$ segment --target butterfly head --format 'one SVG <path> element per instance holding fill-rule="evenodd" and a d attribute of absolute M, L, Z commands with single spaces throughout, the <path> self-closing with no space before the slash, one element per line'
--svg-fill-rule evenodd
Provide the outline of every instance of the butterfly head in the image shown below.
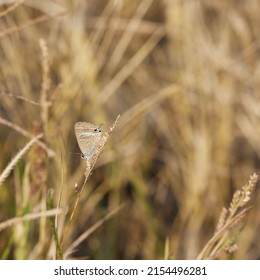
<path fill-rule="evenodd" d="M 94 133 L 101 133 L 102 132 L 102 128 L 101 128 L 103 124 L 102 122 L 99 126 L 100 127 L 94 127 L 93 130 Z"/>

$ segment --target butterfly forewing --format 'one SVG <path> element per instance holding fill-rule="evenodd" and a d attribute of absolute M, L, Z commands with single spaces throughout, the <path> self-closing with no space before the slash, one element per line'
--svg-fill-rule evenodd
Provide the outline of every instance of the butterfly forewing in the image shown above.
<path fill-rule="evenodd" d="M 101 130 L 100 126 L 96 126 L 90 123 L 84 122 L 77 122 L 75 125 L 74 130 L 75 128 L 75 133 L 79 147 L 82 153 L 84 158 L 86 158 L 90 159 L 93 155 L 96 149 L 98 143 L 101 137 Z"/>

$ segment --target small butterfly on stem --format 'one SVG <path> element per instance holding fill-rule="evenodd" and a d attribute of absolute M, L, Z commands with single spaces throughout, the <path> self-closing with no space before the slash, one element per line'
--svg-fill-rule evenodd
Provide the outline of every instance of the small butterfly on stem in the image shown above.
<path fill-rule="evenodd" d="M 79 147 L 81 151 L 81 158 L 85 159 L 88 161 L 87 162 L 92 159 L 93 155 L 94 155 L 98 144 L 100 140 L 102 135 L 102 131 L 101 126 L 96 126 L 90 123 L 84 122 L 77 122 L 74 127 L 75 133 Z"/>

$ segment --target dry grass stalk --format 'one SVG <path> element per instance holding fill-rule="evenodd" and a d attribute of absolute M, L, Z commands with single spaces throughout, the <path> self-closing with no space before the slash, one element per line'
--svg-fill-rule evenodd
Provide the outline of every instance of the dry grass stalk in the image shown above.
<path fill-rule="evenodd" d="M 125 205 L 126 204 L 123 204 L 117 207 L 109 213 L 107 215 L 92 226 L 89 228 L 75 240 L 70 245 L 66 250 L 67 251 L 63 254 L 67 256 L 71 252 L 85 240 L 98 228 L 103 225 L 104 222 L 108 220 L 122 209 Z"/>
<path fill-rule="evenodd" d="M 237 190 L 234 194 L 228 210 L 224 207 L 221 213 L 216 230 L 213 236 L 204 247 L 200 254 L 198 255 L 197 259 L 215 259 L 221 256 L 235 251 L 238 247 L 236 243 L 237 236 L 242 230 L 243 223 L 245 218 L 248 214 L 249 209 L 251 209 L 247 205 L 255 188 L 258 179 L 258 175 L 254 173 L 250 178 L 248 183 L 242 187 L 242 190 Z M 239 226 L 241 227 L 235 230 L 235 226 Z"/>
<path fill-rule="evenodd" d="M 24 148 L 20 150 L 7 166 L 3 172 L 1 173 L 0 178 L 0 185 L 3 183 L 10 173 L 14 167 L 27 151 L 36 143 L 38 139 L 42 137 L 41 133 L 40 135 L 39 135 L 35 137 L 24 146 Z"/>
<path fill-rule="evenodd" d="M 21 127 L 0 117 L 0 123 L 9 127 L 13 129 L 18 132 L 24 136 L 28 138 L 33 138 L 34 136 Z M 47 155 L 50 157 L 55 157 L 56 153 L 51 149 L 43 142 L 37 139 L 36 142 L 42 149 L 46 151 Z"/>
<path fill-rule="evenodd" d="M 27 22 L 18 26 L 14 26 L 6 29 L 4 31 L 0 32 L 0 38 L 1 38 L 5 36 L 9 35 L 15 32 L 19 32 L 26 28 L 30 26 L 36 25 L 36 24 L 44 22 L 62 15 L 64 15 L 64 12 L 59 12 L 59 13 L 51 15 L 46 15 L 40 16 L 34 19 L 30 20 Z"/>
<path fill-rule="evenodd" d="M 131 29 L 131 32 L 124 32 L 118 43 L 113 51 L 112 56 L 111 54 L 109 68 L 110 75 L 113 75 L 119 64 L 122 59 L 122 58 L 128 47 L 129 43 L 130 43 L 142 22 L 142 19 L 145 14 L 150 7 L 153 1 L 151 0 L 147 0 L 149 1 L 141 1 L 138 7 L 135 12 L 135 14 L 129 22 L 128 24 L 128 28 Z"/>
<path fill-rule="evenodd" d="M 7 16 L 7 14 L 13 11 L 19 6 L 22 4 L 23 4 L 24 0 L 19 0 L 14 3 L 15 4 L 9 5 L 11 6 L 5 9 L 7 10 L 4 10 L 4 11 L 0 13 L 0 18 L 4 16 Z M 4 4 L 6 3 L 2 3 L 0 4 Z"/>
<path fill-rule="evenodd" d="M 27 98 L 23 96 L 14 94 L 10 92 L 1 90 L 0 93 L 4 95 L 8 96 L 12 98 L 16 98 L 17 99 L 31 104 L 36 106 L 40 106 L 40 103 Z"/>
<path fill-rule="evenodd" d="M 87 166 L 84 173 L 85 177 L 84 183 L 77 193 L 77 197 L 70 216 L 68 223 L 65 230 L 64 235 L 61 242 L 61 249 L 63 249 L 64 244 L 66 240 L 68 232 L 69 229 L 74 216 L 79 203 L 82 191 L 84 188 L 93 168 L 103 149 L 110 135 L 116 126 L 119 119 L 120 115 L 118 115 L 113 125 L 109 130 L 108 132 L 104 132 L 98 144 L 95 152 L 93 156 L 90 160 L 89 162 L 87 159 Z"/>
<path fill-rule="evenodd" d="M 129 61 L 111 80 L 102 90 L 99 95 L 98 100 L 100 104 L 102 104 L 106 102 L 112 95 L 116 93 L 117 90 L 123 83 L 135 70 L 149 54 L 155 47 L 163 36 L 162 34 L 162 30 L 164 30 L 160 25 L 153 33 L 147 41 L 138 51 Z"/>
<path fill-rule="evenodd" d="M 101 230 L 88 237 L 89 247 L 81 243 L 77 255 L 81 257 L 87 254 L 89 258 L 163 259 L 162 249 L 165 243 L 165 256 L 174 251 L 175 259 L 190 259 L 197 256 L 197 244 L 206 244 L 212 224 L 218 216 L 219 201 L 229 200 L 229 189 L 252 169 L 259 169 L 259 149 L 258 145 L 260 92 L 258 55 L 259 43 L 255 38 L 259 28 L 259 6 L 255 0 L 243 1 L 231 1 L 228 9 L 223 1 L 154 1 L 146 12 L 149 1 L 77 1 L 64 17 L 54 16 L 60 11 L 51 0 L 39 1 L 25 1 L 21 6 L 17 0 L 3 1 L 0 17 L 1 55 L 1 90 L 18 95 L 0 93 L 0 115 L 4 120 L 8 120 L 11 128 L 19 132 L 13 137 L 7 137 L 8 129 L 2 129 L 0 133 L 2 165 L 1 172 L 5 168 L 13 151 L 19 151 L 18 145 L 24 136 L 29 138 L 24 142 L 45 131 L 37 102 L 41 99 L 43 74 L 39 66 L 38 38 L 44 38 L 49 48 L 52 82 L 49 98 L 55 96 L 53 85 L 60 82 L 65 86 L 48 113 L 48 134 L 44 133 L 43 151 L 35 145 L 22 160 L 24 168 L 16 168 L 14 180 L 5 179 L 0 198 L 1 214 L 4 220 L 25 213 L 44 210 L 48 188 L 56 190 L 52 203 L 59 208 L 60 200 L 65 206 L 75 202 L 83 184 L 78 185 L 71 201 L 72 188 L 65 188 L 66 184 L 73 187 L 83 172 L 69 156 L 64 162 L 60 176 L 58 161 L 47 161 L 44 147 L 52 147 L 56 152 L 63 148 L 57 136 L 57 127 L 68 142 L 67 151 L 71 150 L 72 127 L 75 120 L 95 115 L 95 119 L 105 119 L 115 112 L 122 112 L 116 150 L 107 153 L 95 164 L 102 164 L 102 171 L 94 174 L 93 183 L 96 188 L 85 188 L 69 232 L 79 227 L 81 232 L 86 232 L 86 221 L 98 221 L 123 201 L 130 199 L 128 211 L 122 211 L 115 222 L 104 223 Z M 10 228 L 0 233 L 0 259 L 28 258 L 32 259 L 49 258 L 54 246 L 49 226 L 38 223 L 22 223 L 14 227 L 15 240 L 9 233 Z M 249 210 L 248 206 L 242 206 L 228 223 L 229 207 L 223 210 L 214 234 L 217 238 L 204 254 L 205 258 L 220 258 L 236 250 L 237 233 Z M 239 251 L 229 256 L 235 259 L 242 258 L 257 259 L 260 247 L 256 230 L 260 224 L 258 209 L 254 206 L 239 245 Z M 58 228 L 62 238 L 72 210 L 73 203 L 68 216 L 59 216 Z M 65 250 L 76 240 L 68 234 Z M 254 201 L 260 201 L 259 189 L 254 192 Z M 62 198 L 57 195 L 59 187 L 64 183 Z M 64 0 L 62 6 L 71 7 L 71 1 Z M 246 192 L 240 203 L 247 203 L 247 196 Z M 83 195 L 89 198 L 87 203 L 81 203 Z M 239 204 L 240 194 L 234 200 L 235 206 Z M 37 132 L 28 130 L 35 124 Z M 168 254 L 166 235 L 170 241 Z M 204 200 L 206 207 L 199 207 Z M 36 144 L 43 143 L 41 138 Z M 78 215 L 83 210 L 85 215 Z"/>
<path fill-rule="evenodd" d="M 27 214 L 21 217 L 15 217 L 6 221 L 0 223 L 0 231 L 1 231 L 6 228 L 22 222 L 38 219 L 42 217 L 48 217 L 52 216 L 59 215 L 65 212 L 64 209 L 58 208 L 60 209 L 53 209 L 44 211 L 37 213 L 33 213 Z"/>
<path fill-rule="evenodd" d="M 47 131 L 47 125 L 49 117 L 49 107 L 53 104 L 51 104 L 49 95 L 50 93 L 50 86 L 51 84 L 50 73 L 49 58 L 47 45 L 45 40 L 40 38 L 39 42 L 42 53 L 42 71 L 41 100 L 41 117 L 44 130 L 45 134 Z"/>
<path fill-rule="evenodd" d="M 87 166 L 84 173 L 85 175 L 86 180 L 84 181 L 87 181 L 88 177 L 90 174 L 94 166 L 102 151 L 110 135 L 113 131 L 120 117 L 120 115 L 118 115 L 113 125 L 109 130 L 108 132 L 104 132 L 104 133 L 98 144 L 95 152 L 93 155 L 93 156 L 89 162 L 87 162 Z"/>
<path fill-rule="evenodd" d="M 90 28 L 94 29 L 97 34 L 97 30 L 100 31 L 112 30 L 118 33 L 128 32 L 132 33 L 134 32 L 138 34 L 147 34 L 149 35 L 154 32 L 154 30 L 158 28 L 159 26 L 163 26 L 162 24 L 146 21 L 143 18 L 142 20 L 137 30 L 136 31 L 135 24 L 136 26 L 135 20 L 139 23 L 139 19 L 132 18 L 132 20 L 133 24 L 129 25 L 129 21 L 127 19 L 119 18 L 111 18 L 99 16 L 98 17 L 92 16 L 88 16 L 86 19 L 87 25 L 88 23 L 88 28 Z M 161 30 L 163 37 L 165 34 L 165 30 Z M 109 20 L 109 25 L 108 23 Z"/>
<path fill-rule="evenodd" d="M 123 114 L 121 119 L 120 122 L 120 126 L 124 127 L 127 123 L 128 122 L 133 119 L 150 109 L 154 106 L 168 98 L 173 97 L 171 96 L 180 92 L 180 87 L 174 84 L 173 84 L 164 88 L 160 91 L 155 93 L 154 95 L 147 97 L 140 101 Z"/>

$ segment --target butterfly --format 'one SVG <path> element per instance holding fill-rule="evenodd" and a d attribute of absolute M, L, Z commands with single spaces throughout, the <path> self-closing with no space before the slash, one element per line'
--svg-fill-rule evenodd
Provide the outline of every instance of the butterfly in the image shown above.
<path fill-rule="evenodd" d="M 93 156 L 96 150 L 98 144 L 101 138 L 102 133 L 101 124 L 100 126 L 96 126 L 90 123 L 84 122 L 77 122 L 75 125 L 74 129 L 78 144 L 82 154 L 81 153 L 81 158 L 86 159 L 87 161 L 91 159 Z"/>

